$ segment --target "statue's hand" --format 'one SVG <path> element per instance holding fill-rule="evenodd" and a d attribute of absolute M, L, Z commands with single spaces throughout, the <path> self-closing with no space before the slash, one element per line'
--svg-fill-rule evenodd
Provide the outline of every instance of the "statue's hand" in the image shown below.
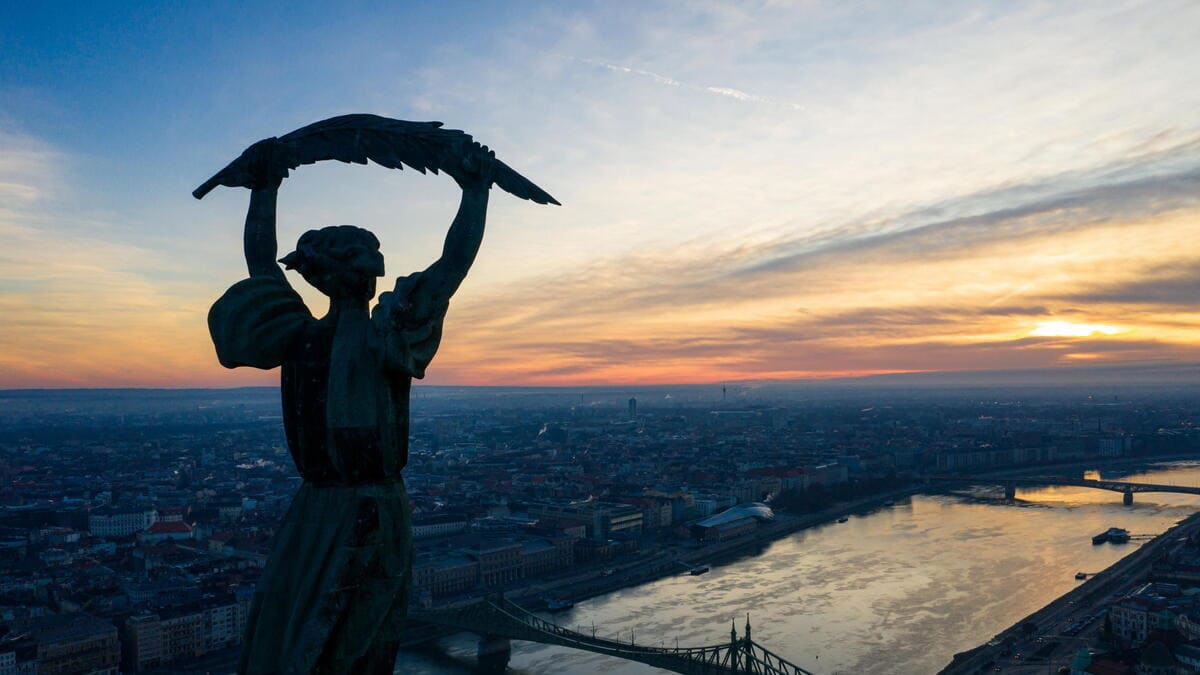
<path fill-rule="evenodd" d="M 280 166 L 276 157 L 278 144 L 278 138 L 273 137 L 261 140 L 248 147 L 242 154 L 242 159 L 246 164 L 246 170 L 252 177 L 250 185 L 251 189 L 265 189 L 278 188 L 287 174 L 286 168 Z"/>
<path fill-rule="evenodd" d="M 452 171 L 448 171 L 463 190 L 487 190 L 494 181 L 496 164 L 495 153 L 477 142 L 472 142 L 464 148 L 463 154 L 460 162 L 461 166 Z"/>

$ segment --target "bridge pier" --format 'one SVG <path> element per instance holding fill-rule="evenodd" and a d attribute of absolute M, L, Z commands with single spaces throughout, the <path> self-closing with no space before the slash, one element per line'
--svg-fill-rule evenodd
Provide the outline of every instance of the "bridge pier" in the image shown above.
<path fill-rule="evenodd" d="M 1014 500 L 1016 495 L 1016 486 L 1010 483 L 1005 485 L 1004 498 L 1007 500 Z"/>
<path fill-rule="evenodd" d="M 508 638 L 492 635 L 485 635 L 480 638 L 477 649 L 477 660 L 481 671 L 488 672 L 505 672 L 511 656 L 511 644 Z"/>
<path fill-rule="evenodd" d="M 1123 504 L 1128 506 L 1133 504 L 1133 492 L 1128 490 L 1123 493 Z"/>

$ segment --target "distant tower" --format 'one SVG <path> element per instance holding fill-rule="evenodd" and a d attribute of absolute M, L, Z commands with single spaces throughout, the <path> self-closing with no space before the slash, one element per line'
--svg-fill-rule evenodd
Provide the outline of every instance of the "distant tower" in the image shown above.
<path fill-rule="evenodd" d="M 637 411 L 637 400 L 635 397 L 631 397 L 628 401 L 628 415 L 631 420 L 636 419 Z"/>

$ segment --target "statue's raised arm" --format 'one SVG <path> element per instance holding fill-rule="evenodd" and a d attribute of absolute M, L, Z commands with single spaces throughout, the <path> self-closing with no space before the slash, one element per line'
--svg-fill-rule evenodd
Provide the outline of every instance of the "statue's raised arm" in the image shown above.
<path fill-rule="evenodd" d="M 287 280 L 276 261 L 278 249 L 276 226 L 276 211 L 278 191 L 283 179 L 275 159 L 277 139 L 271 138 L 257 142 L 243 153 L 252 180 L 250 184 L 251 194 L 244 230 L 244 252 L 250 277 L 267 276 Z"/>
<path fill-rule="evenodd" d="M 444 305 L 458 289 L 476 258 L 483 237 L 490 189 L 496 173 L 496 162 L 493 152 L 476 142 L 464 149 L 461 166 L 445 169 L 455 180 L 462 190 L 459 208 L 447 232 L 441 256 L 423 272 L 421 285 L 412 301 L 416 304 L 414 315 L 425 315 L 432 308 Z"/>

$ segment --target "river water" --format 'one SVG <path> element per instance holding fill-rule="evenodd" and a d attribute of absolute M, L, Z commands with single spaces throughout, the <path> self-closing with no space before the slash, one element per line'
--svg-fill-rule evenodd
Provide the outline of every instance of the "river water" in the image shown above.
<path fill-rule="evenodd" d="M 1137 535 L 1157 535 L 1200 508 L 1200 495 L 1136 494 L 1133 506 L 1123 506 L 1119 493 L 1079 488 L 1019 489 L 1015 503 L 1004 502 L 999 489 L 979 489 L 944 495 L 920 495 L 831 524 L 796 533 L 737 559 L 716 565 L 704 576 L 679 575 L 581 602 L 573 610 L 551 617 L 558 623 L 624 639 L 650 645 L 699 645 L 727 642 L 732 619 L 741 634 L 748 612 L 756 642 L 814 673 L 908 674 L 934 673 L 949 662 L 953 654 L 976 646 L 1073 587 L 1075 572 L 1098 572 L 1140 545 Z M 595 654 L 525 642 L 513 642 L 511 673 L 662 673 L 658 669 Z M 436 649 L 401 654 L 397 673 L 473 673 L 476 638 L 462 634 L 442 641 Z M 1200 486 L 1200 463 L 1175 463 L 1132 470 L 1089 472 L 1088 477 L 1120 478 L 1133 481 Z M 1127 528 L 1136 538 L 1127 545 L 1091 545 L 1092 535 L 1113 526 Z"/>

